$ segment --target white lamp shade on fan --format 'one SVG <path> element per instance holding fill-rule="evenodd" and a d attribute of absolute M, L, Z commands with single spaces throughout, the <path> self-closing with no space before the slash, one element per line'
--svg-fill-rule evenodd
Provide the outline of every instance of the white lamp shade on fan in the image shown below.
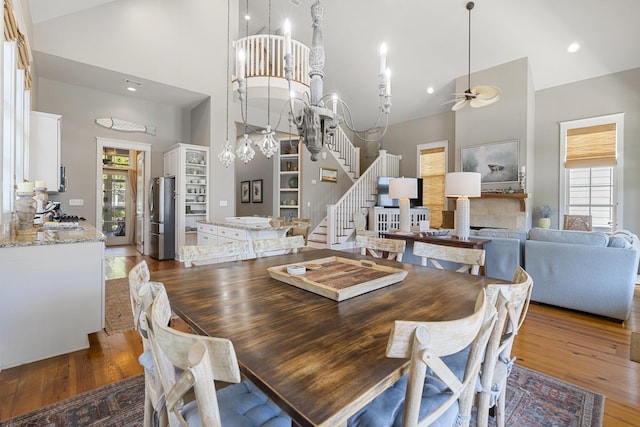
<path fill-rule="evenodd" d="M 481 174 L 474 172 L 452 172 L 445 175 L 445 195 L 449 197 L 480 197 L 481 193 Z"/>

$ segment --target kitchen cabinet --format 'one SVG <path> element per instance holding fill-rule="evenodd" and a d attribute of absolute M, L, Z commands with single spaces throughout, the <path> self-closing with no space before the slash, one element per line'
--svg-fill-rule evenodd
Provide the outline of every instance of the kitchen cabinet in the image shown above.
<path fill-rule="evenodd" d="M 197 245 L 197 222 L 209 219 L 209 147 L 181 143 L 176 145 L 164 154 L 164 176 L 176 176 L 176 254 L 180 245 Z"/>
<path fill-rule="evenodd" d="M 45 181 L 48 192 L 58 192 L 60 187 L 61 147 L 60 143 L 61 137 L 61 115 L 32 111 L 30 117 L 29 154 L 29 175 L 32 182 L 39 180 Z"/>
<path fill-rule="evenodd" d="M 276 175 L 274 180 L 276 191 L 274 206 L 277 206 L 274 216 L 289 218 L 295 218 L 300 217 L 301 195 L 301 173 L 300 169 L 302 164 L 299 149 L 300 147 L 298 139 L 283 139 L 279 141 L 280 145 L 280 149 L 277 155 L 276 162 L 277 167 L 275 171 Z"/>
<path fill-rule="evenodd" d="M 0 283 L 0 370 L 71 352 L 89 347 L 89 334 L 102 330 L 104 325 L 104 235 L 86 222 L 80 222 L 81 229 L 42 231 L 28 235 L 8 237 L 0 241 L 0 269 L 2 276 Z"/>

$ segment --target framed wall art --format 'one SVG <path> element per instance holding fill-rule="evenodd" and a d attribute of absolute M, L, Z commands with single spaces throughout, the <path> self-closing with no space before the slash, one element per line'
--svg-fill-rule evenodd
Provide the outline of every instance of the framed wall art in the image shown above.
<path fill-rule="evenodd" d="M 336 169 L 324 168 L 320 168 L 320 181 L 337 183 L 337 171 Z"/>
<path fill-rule="evenodd" d="M 252 187 L 252 192 L 251 190 L 252 198 L 252 203 L 262 203 L 263 201 L 263 180 L 261 179 L 259 180 L 255 180 L 251 181 Z"/>
<path fill-rule="evenodd" d="M 250 196 L 251 192 L 250 185 L 250 181 L 242 181 L 241 184 L 241 203 L 249 203 L 250 201 Z"/>
<path fill-rule="evenodd" d="M 510 140 L 501 142 L 486 144 L 470 147 L 465 147 L 461 149 L 462 172 L 477 172 L 481 174 L 481 183 L 499 183 L 518 182 L 518 140 Z"/>

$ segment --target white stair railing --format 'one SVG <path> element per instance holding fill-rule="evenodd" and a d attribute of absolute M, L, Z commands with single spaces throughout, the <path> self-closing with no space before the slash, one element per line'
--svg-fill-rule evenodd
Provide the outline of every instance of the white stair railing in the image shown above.
<path fill-rule="evenodd" d="M 333 245 L 339 243 L 340 236 L 346 235 L 346 229 L 351 229 L 352 219 L 353 213 L 371 207 L 376 202 L 372 199 L 376 193 L 377 179 L 380 176 L 390 176 L 395 177 L 399 176 L 399 168 L 401 156 L 388 154 L 385 150 L 380 150 L 378 157 L 346 193 L 333 205 L 327 205 L 327 246 Z"/>
<path fill-rule="evenodd" d="M 340 126 L 338 126 L 335 133 L 330 150 L 336 159 L 343 161 L 339 162 L 347 174 L 351 173 L 354 179 L 358 179 L 360 175 L 360 148 L 353 145 L 353 144 L 347 135 Z"/>
<path fill-rule="evenodd" d="M 246 59 L 245 72 L 247 78 L 264 76 L 277 77 L 285 79 L 284 60 L 284 37 L 275 35 L 259 34 L 242 38 L 234 42 L 234 47 L 245 51 Z M 309 48 L 305 45 L 292 39 L 292 51 L 294 64 L 293 77 L 293 81 L 309 86 L 310 80 L 309 75 Z M 236 70 L 240 69 L 238 55 L 236 55 Z"/>

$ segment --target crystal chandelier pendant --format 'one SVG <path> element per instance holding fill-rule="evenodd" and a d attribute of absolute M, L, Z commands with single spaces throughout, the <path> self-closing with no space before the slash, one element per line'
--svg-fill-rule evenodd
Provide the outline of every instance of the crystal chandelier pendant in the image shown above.
<path fill-rule="evenodd" d="M 278 149 L 278 145 L 274 137 L 275 133 L 270 128 L 269 124 L 264 132 L 263 130 L 264 138 L 259 145 L 261 152 L 269 159 L 276 153 Z"/>
<path fill-rule="evenodd" d="M 251 140 L 247 134 L 244 134 L 240 142 L 240 146 L 237 150 L 236 153 L 239 159 L 243 161 L 246 164 L 253 159 L 254 155 L 255 155 L 255 151 L 252 146 L 253 145 Z"/>
<path fill-rule="evenodd" d="M 230 144 L 228 140 L 227 140 L 224 145 L 223 150 L 218 154 L 218 158 L 221 163 L 226 167 L 228 168 L 233 162 L 235 158 L 235 154 L 233 152 Z"/>

